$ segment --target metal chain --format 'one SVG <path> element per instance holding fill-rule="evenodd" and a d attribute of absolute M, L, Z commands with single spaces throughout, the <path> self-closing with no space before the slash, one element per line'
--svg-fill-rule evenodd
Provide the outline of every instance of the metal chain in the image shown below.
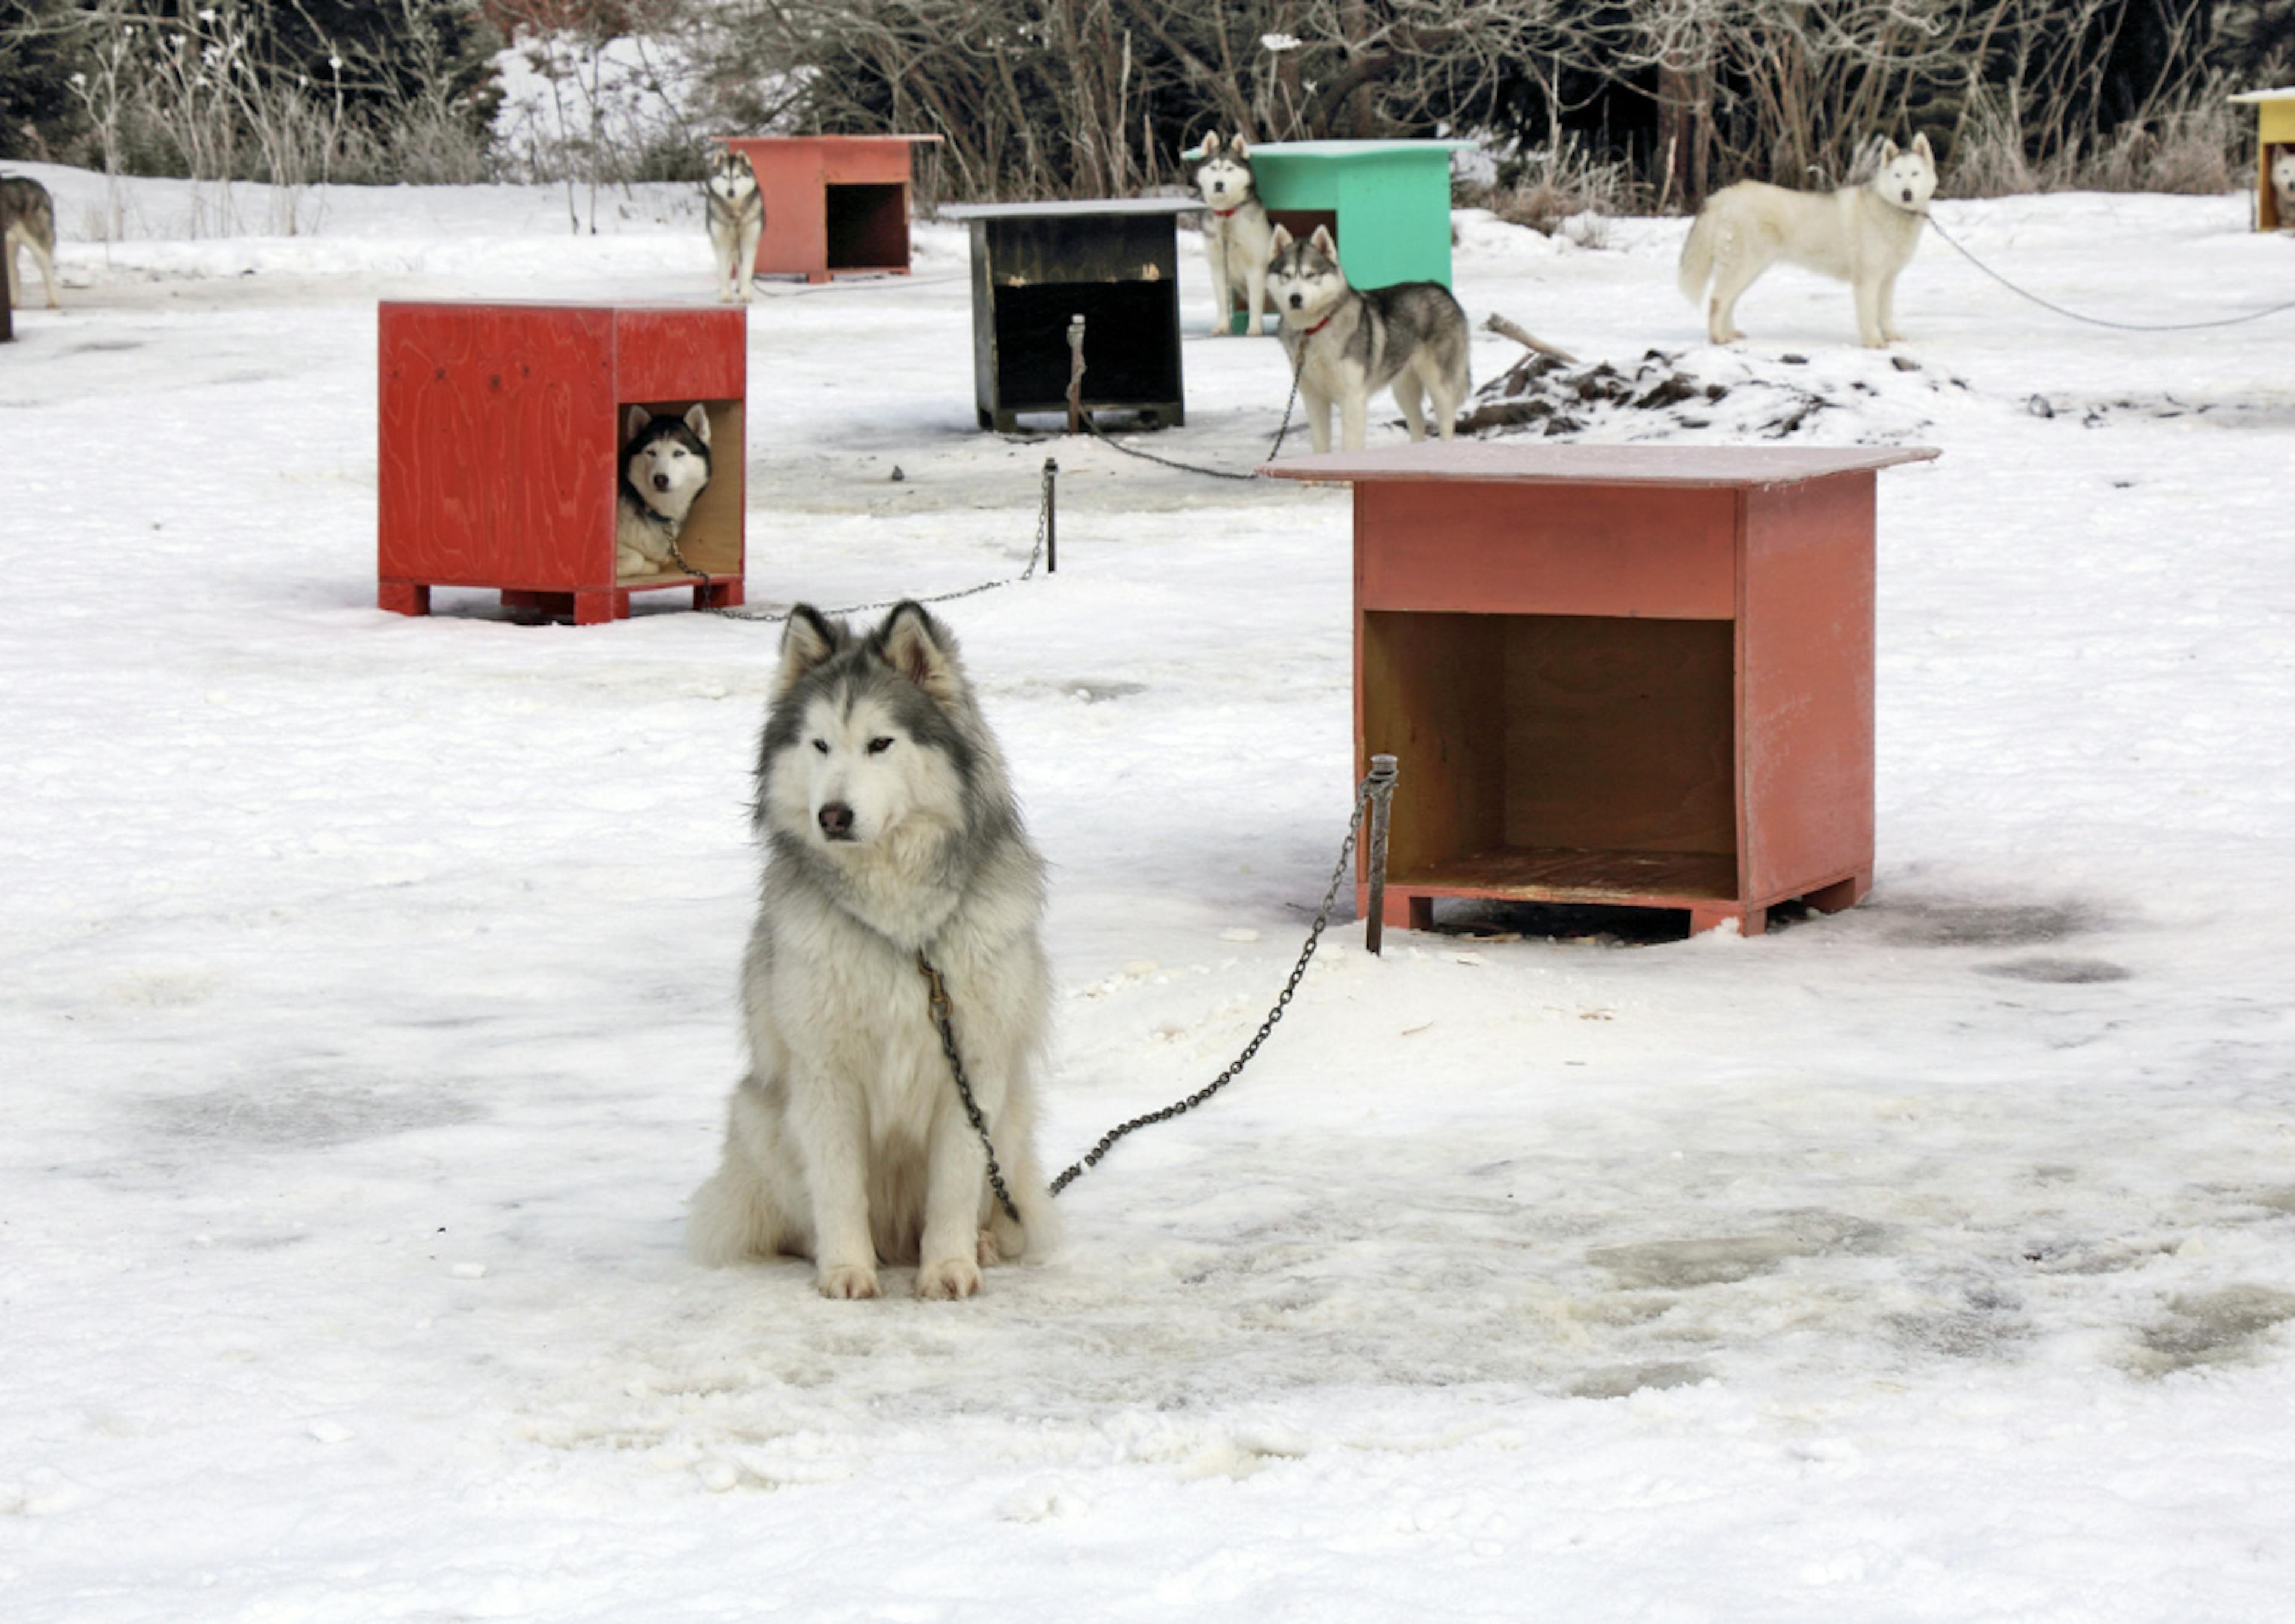
<path fill-rule="evenodd" d="M 941 974 L 919 949 L 916 964 L 928 983 L 928 1004 L 964 1110 L 983 1147 L 985 1156 L 987 1178 L 1000 1206 L 1016 1224 L 1023 1220 L 1003 1179 L 984 1115 L 975 1099 L 952 1029 L 951 1004 Z"/>
<path fill-rule="evenodd" d="M 1025 567 L 1017 575 L 992 580 L 965 588 L 926 597 L 909 597 L 833 608 L 819 611 L 825 616 L 845 616 L 894 607 L 902 601 L 935 605 L 1031 581 L 1043 556 L 1054 496 L 1054 485 L 1058 469 L 1056 460 L 1047 457 L 1033 544 Z M 744 608 L 724 608 L 708 611 L 720 616 L 763 624 L 786 622 L 793 610 L 754 610 Z"/>
<path fill-rule="evenodd" d="M 1168 1106 L 1131 1119 L 1110 1130 L 1082 1159 L 1061 1172 L 1049 1185 L 1050 1193 L 1056 1196 L 1086 1171 L 1098 1163 L 1120 1139 L 1142 1127 L 1169 1120 L 1200 1106 L 1227 1085 L 1249 1063 L 1284 1016 L 1317 951 L 1352 856 L 1364 817 L 1380 780 L 1374 774 L 1359 787 L 1338 861 L 1296 964 L 1264 1021 L 1235 1060 L 1209 1084 Z"/>
<path fill-rule="evenodd" d="M 1262 477 L 1256 472 L 1242 473 L 1189 463 L 1141 450 L 1106 435 L 1086 412 L 1080 420 L 1089 433 L 1102 443 L 1130 456 L 1172 469 L 1229 480 L 1251 482 Z M 1277 458 L 1291 425 L 1291 414 L 1296 404 L 1306 352 L 1303 341 L 1295 369 L 1281 424 L 1264 461 L 1271 462 Z"/>
<path fill-rule="evenodd" d="M 2018 295 L 2053 312 L 2077 321 L 2112 329 L 2133 331 L 2179 331 L 2237 325 L 2295 308 L 2295 299 L 2236 316 L 2201 321 L 2168 323 L 2131 323 L 2087 315 L 2067 308 L 2018 286 L 1984 263 L 1944 229 L 1932 214 L 1927 215 L 1928 224 L 1955 249 L 1989 276 Z"/>

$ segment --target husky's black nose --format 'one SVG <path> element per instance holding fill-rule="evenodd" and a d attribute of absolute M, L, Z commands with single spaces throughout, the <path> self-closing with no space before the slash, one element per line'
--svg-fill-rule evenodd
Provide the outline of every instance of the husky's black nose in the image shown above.
<path fill-rule="evenodd" d="M 1909 204 L 1914 200 L 1912 192 L 1908 189 L 1905 189 L 1902 194 L 1904 202 Z"/>
<path fill-rule="evenodd" d="M 671 488 L 671 479 L 666 474 L 656 472 L 652 477 L 652 485 L 657 490 L 665 492 Z"/>
<path fill-rule="evenodd" d="M 823 804 L 818 814 L 818 822 L 825 836 L 831 840 L 850 840 L 853 838 L 854 814 L 847 804 L 833 802 Z"/>
<path fill-rule="evenodd" d="M 1303 308 L 1303 294 L 1295 291 L 1288 296 L 1288 303 L 1290 307 L 1294 309 Z"/>

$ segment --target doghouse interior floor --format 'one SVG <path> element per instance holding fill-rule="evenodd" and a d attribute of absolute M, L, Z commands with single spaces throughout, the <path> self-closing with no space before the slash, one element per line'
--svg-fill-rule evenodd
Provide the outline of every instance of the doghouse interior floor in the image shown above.
<path fill-rule="evenodd" d="M 1506 845 L 1482 850 L 1389 873 L 1388 885 L 1400 889 L 1531 901 L 1607 904 L 1673 898 L 1682 902 L 1729 900 L 1736 895 L 1736 875 L 1734 855 L 1720 853 L 1548 848 Z"/>

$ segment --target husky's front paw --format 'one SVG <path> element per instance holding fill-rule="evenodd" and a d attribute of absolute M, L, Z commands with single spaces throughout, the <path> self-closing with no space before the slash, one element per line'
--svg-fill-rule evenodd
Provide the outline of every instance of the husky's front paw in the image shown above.
<path fill-rule="evenodd" d="M 979 1292 L 982 1281 L 979 1267 L 972 1259 L 959 1257 L 926 1264 L 919 1268 L 916 1277 L 915 1293 L 920 1298 L 930 1300 L 955 1300 L 971 1297 Z"/>
<path fill-rule="evenodd" d="M 834 1300 L 858 1300 L 876 1298 L 882 1293 L 874 1267 L 864 1265 L 842 1265 L 824 1268 L 818 1273 L 817 1285 L 822 1295 Z"/>

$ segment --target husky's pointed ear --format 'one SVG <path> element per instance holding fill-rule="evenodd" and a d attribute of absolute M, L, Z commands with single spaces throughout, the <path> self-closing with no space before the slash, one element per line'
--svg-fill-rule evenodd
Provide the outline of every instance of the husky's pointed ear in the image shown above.
<path fill-rule="evenodd" d="M 1930 142 L 1925 131 L 1916 135 L 1911 146 L 1910 151 L 1932 165 L 1934 160 Z"/>
<path fill-rule="evenodd" d="M 1883 138 L 1878 162 L 1883 165 L 1894 160 L 1899 154 L 1900 150 L 1892 139 Z"/>
<path fill-rule="evenodd" d="M 1248 147 L 1246 138 L 1239 130 L 1233 139 L 1229 148 L 1230 156 L 1238 163 L 1246 161 L 1248 157 Z"/>
<path fill-rule="evenodd" d="M 878 657 L 943 706 L 951 703 L 961 696 L 963 682 L 953 635 L 922 606 L 910 600 L 893 608 L 873 639 Z"/>
<path fill-rule="evenodd" d="M 711 438 L 710 418 L 705 404 L 697 404 L 684 414 L 682 420 L 686 426 L 704 445 L 709 445 Z"/>
<path fill-rule="evenodd" d="M 782 633 L 779 665 L 773 680 L 772 697 L 777 701 L 788 693 L 804 676 L 829 659 L 851 641 L 851 633 L 844 620 L 829 620 L 809 604 L 799 604 L 791 610 Z"/>
<path fill-rule="evenodd" d="M 641 405 L 631 405 L 625 417 L 625 440 L 633 438 L 653 420 L 651 413 Z"/>
<path fill-rule="evenodd" d="M 1295 241 L 1287 227 L 1278 223 L 1275 227 L 1270 239 L 1270 254 L 1279 254 L 1293 244 Z"/>
<path fill-rule="evenodd" d="M 1223 136 L 1215 129 L 1205 138 L 1201 144 L 1201 152 L 1204 159 L 1208 160 L 1218 156 L 1222 149 Z"/>
<path fill-rule="evenodd" d="M 1312 246 L 1327 256 L 1336 257 L 1337 253 L 1335 239 L 1327 226 L 1319 224 L 1316 227 L 1311 239 Z"/>

